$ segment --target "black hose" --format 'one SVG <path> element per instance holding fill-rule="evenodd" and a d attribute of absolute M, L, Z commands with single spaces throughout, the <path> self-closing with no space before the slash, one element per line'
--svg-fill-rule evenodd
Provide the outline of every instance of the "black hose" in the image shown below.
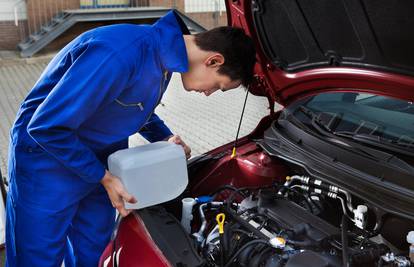
<path fill-rule="evenodd" d="M 226 262 L 229 257 L 234 254 L 237 249 L 243 244 L 253 239 L 247 235 L 241 235 L 239 239 L 236 239 L 231 242 L 231 246 L 229 248 L 229 252 L 228 250 Z"/>
<path fill-rule="evenodd" d="M 228 198 L 227 198 L 225 202 L 226 202 L 227 207 L 230 208 L 236 194 L 237 193 L 243 196 L 246 198 L 248 196 L 246 196 L 242 194 L 241 193 L 241 191 L 247 190 L 249 188 L 240 188 L 232 192 Z"/>
<path fill-rule="evenodd" d="M 246 197 L 247 197 L 243 192 L 239 192 L 241 191 L 245 189 L 246 188 L 239 188 L 229 185 L 225 185 L 220 187 L 212 193 L 211 192 L 210 196 L 215 197 L 217 197 L 215 196 L 223 191 L 227 190 L 231 190 L 236 192 L 240 194 L 241 196 Z"/>
<path fill-rule="evenodd" d="M 224 247 L 224 238 L 223 234 L 220 234 L 220 247 L 221 245 L 220 250 L 220 266 L 222 267 L 224 266 L 225 258 L 225 252 L 226 254 Z"/>
<path fill-rule="evenodd" d="M 261 230 L 262 230 L 268 221 L 266 218 L 265 221 L 264 219 L 258 228 L 256 229 Z"/>
<path fill-rule="evenodd" d="M 237 258 L 240 254 L 242 252 L 247 248 L 252 245 L 262 243 L 260 244 L 265 244 L 269 245 L 269 243 L 267 241 L 259 239 L 258 239 L 247 242 L 245 245 L 244 245 L 237 251 L 236 252 L 230 259 L 224 267 L 229 267 L 233 262 L 233 261 L 237 259 Z"/>
<path fill-rule="evenodd" d="M 348 252 L 348 237 L 347 233 L 348 229 L 348 220 L 346 215 L 344 214 L 342 217 L 341 227 L 342 251 L 342 255 L 343 267 L 349 267 Z"/>
<path fill-rule="evenodd" d="M 249 247 L 245 249 L 241 252 L 237 258 L 237 262 L 238 266 L 244 267 L 248 265 L 249 260 L 254 253 L 256 248 L 256 246 L 249 246 Z"/>
<path fill-rule="evenodd" d="M 269 253 L 271 253 L 271 249 L 272 250 L 274 249 L 270 247 L 265 247 L 267 248 L 263 249 L 258 253 L 254 256 L 253 257 L 249 262 L 248 267 L 254 267 L 261 266 L 260 263 L 264 261 L 265 258 L 267 258 Z"/>
<path fill-rule="evenodd" d="M 226 262 L 228 254 L 230 245 L 231 243 L 231 239 L 233 231 L 232 230 L 233 227 L 237 227 L 238 226 L 232 223 L 228 223 L 224 225 L 224 229 L 223 242 L 222 246 L 223 246 L 225 254 L 224 255 L 224 259 Z"/>
<path fill-rule="evenodd" d="M 286 243 L 297 247 L 316 247 L 320 244 L 314 241 L 308 240 L 304 241 L 292 240 L 288 239 L 287 241 L 286 239 Z"/>

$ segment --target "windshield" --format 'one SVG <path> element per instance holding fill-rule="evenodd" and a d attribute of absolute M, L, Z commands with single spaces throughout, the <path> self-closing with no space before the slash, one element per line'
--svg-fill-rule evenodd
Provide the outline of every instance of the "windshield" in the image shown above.
<path fill-rule="evenodd" d="M 363 93 L 344 92 L 340 93 L 324 93 L 303 99 L 288 107 L 284 112 L 292 115 L 299 121 L 310 128 L 316 124 L 320 126 L 329 133 L 345 138 L 349 138 L 364 144 L 384 148 L 389 148 L 394 151 L 403 150 L 412 152 L 414 149 L 414 106 L 412 102 L 387 97 Z"/>

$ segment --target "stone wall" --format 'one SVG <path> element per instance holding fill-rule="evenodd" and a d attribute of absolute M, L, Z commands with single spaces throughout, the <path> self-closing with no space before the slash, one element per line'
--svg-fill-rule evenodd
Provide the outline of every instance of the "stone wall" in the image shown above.
<path fill-rule="evenodd" d="M 21 27 L 16 26 L 14 21 L 0 21 L 0 50 L 16 50 L 17 48 L 17 44 L 19 43 L 21 39 L 24 35 L 24 31 L 28 24 L 24 21 L 18 22 L 21 23 Z"/>

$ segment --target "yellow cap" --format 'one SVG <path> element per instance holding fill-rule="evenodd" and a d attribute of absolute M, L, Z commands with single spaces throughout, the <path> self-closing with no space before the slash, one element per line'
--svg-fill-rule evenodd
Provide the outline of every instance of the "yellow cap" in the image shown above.
<path fill-rule="evenodd" d="M 290 181 L 291 179 L 291 177 L 290 176 L 286 176 L 286 181 Z"/>
<path fill-rule="evenodd" d="M 218 224 L 219 228 L 219 234 L 223 234 L 224 233 L 224 229 L 225 215 L 224 213 L 221 213 L 216 216 L 216 220 Z"/>
<path fill-rule="evenodd" d="M 283 245 L 287 244 L 286 243 L 286 240 L 282 237 L 276 237 L 279 243 Z"/>
<path fill-rule="evenodd" d="M 234 158 L 236 155 L 236 147 L 233 147 L 231 158 Z"/>
<path fill-rule="evenodd" d="M 270 239 L 269 242 L 274 248 L 281 249 L 285 248 L 286 244 L 286 240 L 282 237 L 274 237 Z"/>

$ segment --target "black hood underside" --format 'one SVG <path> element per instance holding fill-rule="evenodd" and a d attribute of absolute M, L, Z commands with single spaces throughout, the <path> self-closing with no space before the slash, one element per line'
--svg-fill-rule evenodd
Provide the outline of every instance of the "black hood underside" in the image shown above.
<path fill-rule="evenodd" d="M 414 75 L 414 35 L 412 31 L 414 27 L 414 1 L 404 0 L 391 1 L 387 0 L 281 0 L 257 0 L 252 2 L 252 11 L 256 29 L 263 49 L 268 58 L 278 67 L 289 72 L 317 67 L 336 66 L 344 66 L 375 69 L 410 75 Z"/>

